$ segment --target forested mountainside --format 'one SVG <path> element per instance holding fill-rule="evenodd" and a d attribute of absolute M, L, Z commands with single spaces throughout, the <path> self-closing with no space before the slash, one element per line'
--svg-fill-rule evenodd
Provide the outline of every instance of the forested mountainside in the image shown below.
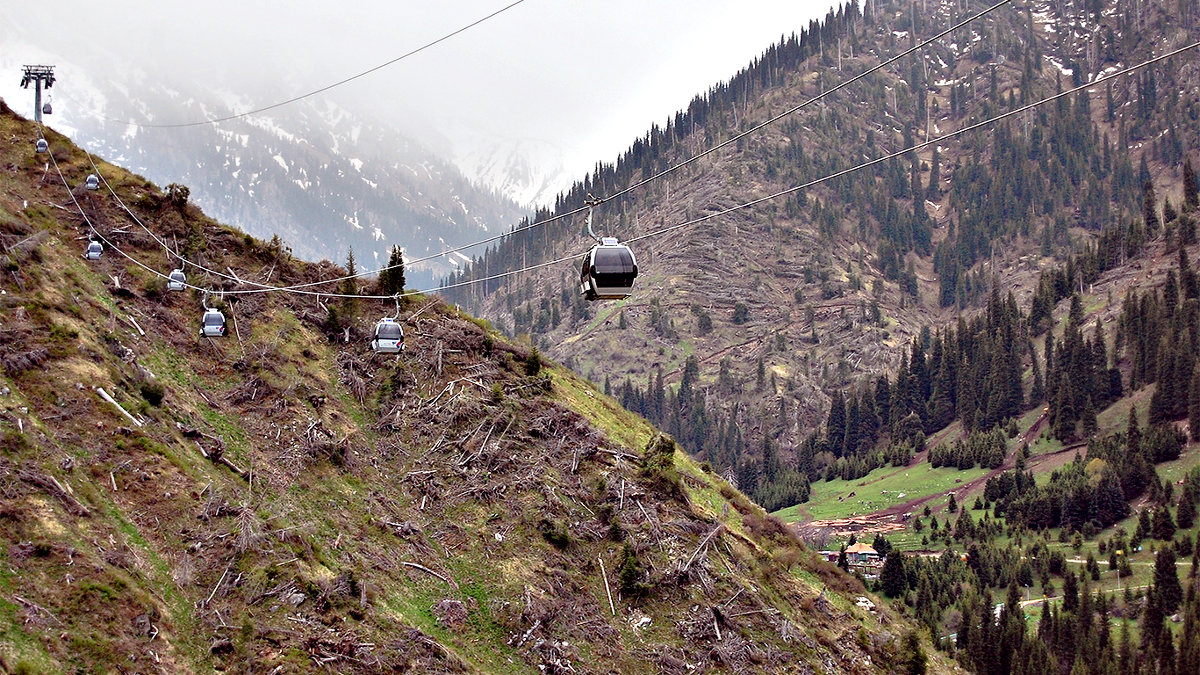
<path fill-rule="evenodd" d="M 94 158 L 112 192 L 82 187 L 94 161 L 65 138 L 46 129 L 48 153 L 34 152 L 40 129 L 0 105 L 0 451 L 0 672 L 553 672 L 901 672 L 910 666 L 952 667 L 897 613 L 867 600 L 862 584 L 801 545 L 793 533 L 659 431 L 578 377 L 435 299 L 412 295 L 398 314 L 408 335 L 398 356 L 373 355 L 367 344 L 372 323 L 395 308 L 353 298 L 339 300 L 281 293 L 234 295 L 255 283 L 298 284 L 339 277 L 345 269 L 295 260 L 285 249 L 216 223 L 173 191 Z M 180 243 L 191 291 L 169 291 L 162 275 L 177 263 L 149 234 Z M 221 308 L 229 323 L 224 338 L 197 337 L 204 305 Z M 80 255 L 92 237 L 107 243 L 95 261 Z M 372 284 L 341 283 L 343 292 L 375 291 Z"/>
<path fill-rule="evenodd" d="M 1200 72 L 1192 52 L 1024 112 L 1006 121 L 912 153 L 901 151 L 1200 40 L 1197 7 L 1171 1 L 1007 4 L 921 53 L 597 209 L 602 230 L 633 242 L 642 269 L 633 297 L 618 303 L 584 304 L 575 294 L 575 269 L 538 269 L 464 289 L 458 296 L 508 330 L 524 334 L 666 428 L 765 506 L 804 523 L 803 532 L 839 551 L 839 564 L 863 574 L 964 666 L 979 673 L 1190 673 L 1200 671 L 1200 550 L 1195 512 L 1200 493 L 1200 284 L 1195 266 L 1200 195 L 1194 164 L 1200 157 Z M 715 88 L 565 194 L 555 214 L 578 209 L 586 195 L 609 196 L 808 99 L 985 5 L 929 2 L 850 4 L 774 47 L 738 77 Z M 578 217 L 520 230 L 452 282 L 497 274 L 585 250 Z M 892 153 L 902 156 L 745 209 L 724 211 Z M 871 535 L 878 557 L 863 561 L 860 545 Z"/>
<path fill-rule="evenodd" d="M 906 453 L 894 442 L 930 434 L 954 419 L 983 429 L 1060 394 L 1055 373 L 1047 373 L 1041 343 L 1055 305 L 1105 272 L 1123 275 L 1107 287 L 1117 302 L 1147 279 L 1129 271 L 1175 249 L 1195 218 L 1183 210 L 1185 161 L 1200 149 L 1200 72 L 1186 54 L 1022 113 L 1014 118 L 763 203 L 660 235 L 652 233 L 789 189 L 964 128 L 1198 40 L 1200 24 L 1195 5 L 1167 2 L 1009 3 L 891 66 L 714 153 L 596 208 L 597 231 L 636 241 L 640 275 L 632 299 L 590 305 L 578 297 L 575 264 L 538 269 L 451 291 L 456 300 L 512 334 L 528 334 L 543 349 L 672 432 L 690 451 L 735 475 L 739 486 L 770 510 L 806 499 L 811 481 L 827 476 L 853 477 Z M 586 250 L 582 215 L 537 224 L 580 207 L 587 194 L 609 196 L 799 104 L 988 7 L 982 2 L 874 2 L 844 5 L 774 46 L 739 75 L 698 97 L 664 125 L 654 127 L 615 162 L 602 164 L 558 201 L 449 282 L 491 276 Z M 1077 381 L 1071 393 L 1077 422 L 1090 393 L 1094 409 L 1118 393 L 1082 392 Z M 1128 345 L 1105 327 L 1106 355 L 1125 363 Z M 1042 273 L 1065 265 L 1058 282 L 1039 292 Z"/>

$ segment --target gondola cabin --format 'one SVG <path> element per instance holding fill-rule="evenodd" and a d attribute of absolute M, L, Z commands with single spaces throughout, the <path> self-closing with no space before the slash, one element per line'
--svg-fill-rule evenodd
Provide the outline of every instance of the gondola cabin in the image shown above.
<path fill-rule="evenodd" d="M 207 308 L 203 315 L 200 333 L 202 337 L 222 337 L 226 335 L 226 321 L 224 315 L 220 310 L 213 308 Z"/>
<path fill-rule="evenodd" d="M 48 152 L 48 143 L 46 139 L 42 138 L 37 140 L 36 145 L 36 153 L 44 153 Z"/>
<path fill-rule="evenodd" d="M 85 187 L 89 190 L 95 191 L 99 189 L 99 183 L 100 185 L 99 177 L 95 174 L 89 174 L 85 181 Z"/>
<path fill-rule="evenodd" d="M 182 269 L 175 269 L 168 276 L 167 288 L 171 291 L 181 291 L 185 290 L 186 282 L 186 276 Z"/>
<path fill-rule="evenodd" d="M 622 299 L 631 295 L 633 284 L 639 272 L 633 253 L 629 247 L 619 243 L 616 238 L 605 237 L 584 256 L 582 263 L 580 293 L 588 300 Z"/>
<path fill-rule="evenodd" d="M 392 318 L 383 318 L 375 326 L 371 347 L 374 352 L 388 354 L 403 352 L 403 344 L 404 336 L 402 326 Z"/>
<path fill-rule="evenodd" d="M 42 114 L 47 115 L 52 114 L 53 111 L 51 103 L 48 102 L 42 105 Z"/>
<path fill-rule="evenodd" d="M 103 251 L 103 247 L 101 243 L 97 241 L 90 241 L 85 249 L 84 256 L 86 260 L 96 260 L 100 259 Z"/>

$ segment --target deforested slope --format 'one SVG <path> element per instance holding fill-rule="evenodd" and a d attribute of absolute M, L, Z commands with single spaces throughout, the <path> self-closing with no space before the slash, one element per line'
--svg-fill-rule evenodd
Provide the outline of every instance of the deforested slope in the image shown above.
<path fill-rule="evenodd" d="M 218 224 L 134 174 L 95 160 L 114 193 L 80 188 L 93 163 L 65 138 L 46 129 L 54 162 L 33 150 L 38 128 L 0 106 L 0 240 L 4 266 L 0 294 L 0 672 L 618 672 L 889 672 L 912 661 L 911 626 L 888 611 L 855 606 L 862 586 L 799 545 L 788 531 L 656 430 L 577 377 L 433 298 L 413 297 L 401 310 L 407 349 L 397 357 L 373 356 L 367 342 L 371 322 L 394 309 L 375 303 L 273 293 L 224 297 L 249 281 L 291 284 L 338 276 L 341 267 L 297 262 L 280 242 L 267 244 Z M 166 273 L 175 263 L 118 203 L 117 196 L 154 232 L 200 266 L 230 272 L 231 281 L 188 266 L 189 283 L 214 292 L 206 299 L 230 318 L 227 338 L 199 338 L 200 292 L 167 292 L 164 280 L 132 262 Z M 111 243 L 98 261 L 81 258 L 90 227 Z"/>

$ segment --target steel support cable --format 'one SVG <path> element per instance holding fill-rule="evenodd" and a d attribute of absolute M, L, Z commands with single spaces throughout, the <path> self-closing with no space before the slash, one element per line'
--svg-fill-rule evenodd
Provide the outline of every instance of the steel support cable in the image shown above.
<path fill-rule="evenodd" d="M 682 223 L 644 234 L 626 241 L 631 243 L 670 232 L 783 196 L 791 194 L 858 171 L 950 139 L 995 123 L 1048 103 L 1095 86 L 1196 48 L 1200 46 L 1200 41 L 1191 44 L 1127 68 L 1096 79 L 1091 82 L 1059 93 L 963 128 L 869 161 L 757 199 L 752 201 Z"/>
<path fill-rule="evenodd" d="M 97 237 L 113 250 L 131 262 L 151 273 L 170 282 L 170 277 L 150 267 L 123 251 L 108 239 L 102 235 L 92 222 L 79 202 L 52 152 L 48 152 L 55 169 L 76 208 L 89 228 L 89 239 L 93 236 Z M 185 287 L 204 292 L 218 293 L 217 291 L 213 291 L 184 282 Z M 38 128 L 39 138 L 45 138 L 40 122 Z"/>
<path fill-rule="evenodd" d="M 126 204 L 107 180 L 96 164 L 90 152 L 85 151 L 94 172 L 116 200 L 119 205 L 143 230 L 171 256 L 179 260 L 182 265 L 181 270 L 189 265 L 205 272 L 228 280 L 257 286 L 274 288 L 274 286 L 241 279 L 235 275 L 226 274 L 206 267 L 190 261 L 170 247 L 166 242 L 155 234 Z"/>
<path fill-rule="evenodd" d="M 601 204 L 616 199 L 630 192 L 662 178 L 758 131 L 880 70 L 997 10 L 1014 0 L 1001 0 L 995 4 L 968 18 L 940 32 L 916 45 L 809 99 L 684 161 L 599 200 Z M 587 207 L 583 206 L 513 230 L 426 256 L 405 261 L 403 265 L 414 265 L 516 235 L 586 211 Z M 299 290 L 374 275 L 398 266 L 385 266 L 350 275 L 297 285 L 269 287 L 287 290 Z M 519 3 L 514 3 L 479 21 L 485 20 Z M 208 270 L 219 276 L 230 278 L 222 273 Z M 164 126 L 186 126 L 182 125 L 159 125 Z M 265 289 L 268 285 L 258 284 Z M 336 294 L 320 293 L 332 296 Z"/>
<path fill-rule="evenodd" d="M 434 292 L 440 289 L 429 289 L 422 291 L 410 291 L 399 294 L 387 295 L 371 295 L 332 293 L 277 287 L 267 287 L 251 291 L 227 291 L 201 287 L 184 281 L 185 287 L 209 294 L 218 295 L 241 295 L 263 292 L 280 292 L 301 295 L 336 298 L 348 298 L 374 300 L 385 300 Z M 49 153 L 57 174 L 89 229 L 90 233 L 127 260 L 158 277 L 170 281 L 169 276 L 145 264 L 127 253 L 98 231 L 78 201 L 52 153 Z M 485 278 L 443 287 L 450 288 L 498 279 L 520 273 L 554 265 L 576 258 L 577 253 L 561 258 L 529 266 L 519 270 L 502 273 Z M 256 283 L 224 275 L 220 276 L 243 283 Z M 188 264 L 208 272 L 212 271 L 188 261 Z M 45 138 L 41 125 L 38 125 L 39 138 Z"/>
<path fill-rule="evenodd" d="M 470 23 L 381 64 L 335 82 L 279 102 L 251 110 L 220 117 L 191 122 L 166 124 L 138 123 L 108 118 L 110 121 L 122 123 L 140 128 L 182 128 L 211 125 L 257 114 L 285 106 L 298 101 L 320 94 L 378 71 L 433 47 L 477 26 L 525 2 L 525 0 L 516 0 Z"/>
<path fill-rule="evenodd" d="M 599 200 L 601 204 L 618 198 L 650 183 L 658 180 L 715 152 L 789 116 L 860 80 L 881 70 L 987 15 L 1012 2 L 1014 0 L 1001 0 L 995 4 L 923 41 L 918 44 L 803 102 L 684 161 Z M 438 253 L 408 261 L 409 266 L 512 236 L 587 211 L 587 207 L 583 206 L 523 227 Z M 349 278 L 369 276 L 392 268 L 384 267 L 337 279 L 312 283 L 305 286 L 333 283 Z"/>

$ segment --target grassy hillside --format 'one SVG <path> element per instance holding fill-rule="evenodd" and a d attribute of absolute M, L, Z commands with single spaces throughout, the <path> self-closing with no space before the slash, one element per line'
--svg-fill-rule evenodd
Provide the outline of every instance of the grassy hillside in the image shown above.
<path fill-rule="evenodd" d="M 32 150 L 36 129 L 0 104 L 0 238 L 5 266 L 0 291 L 0 671 L 7 672 L 581 672 L 887 672 L 906 663 L 901 639 L 912 627 L 888 610 L 855 607 L 861 585 L 807 551 L 784 526 L 675 448 L 674 442 L 567 370 L 538 359 L 434 298 L 413 298 L 402 312 L 408 347 L 400 357 L 373 357 L 365 341 L 370 323 L 392 308 L 365 303 L 340 308 L 352 315 L 348 342 L 323 334 L 327 307 L 311 296 L 271 294 L 223 297 L 230 337 L 198 339 L 199 294 L 166 292 L 163 282 L 109 248 L 98 262 L 80 258 L 89 222 L 124 253 L 164 273 L 174 265 L 109 193 L 75 189 L 86 223 L 52 166 Z M 212 269 L 231 270 L 243 279 L 293 284 L 337 275 L 336 265 L 298 263 L 283 250 L 217 224 L 190 206 L 175 206 L 142 178 L 101 162 L 100 172 L 151 229 Z M 72 186 L 92 170 L 88 157 L 66 139 L 49 131 L 51 151 Z M 227 292 L 243 286 L 189 268 L 189 283 Z M 103 388 L 136 422 L 99 396 Z"/>

